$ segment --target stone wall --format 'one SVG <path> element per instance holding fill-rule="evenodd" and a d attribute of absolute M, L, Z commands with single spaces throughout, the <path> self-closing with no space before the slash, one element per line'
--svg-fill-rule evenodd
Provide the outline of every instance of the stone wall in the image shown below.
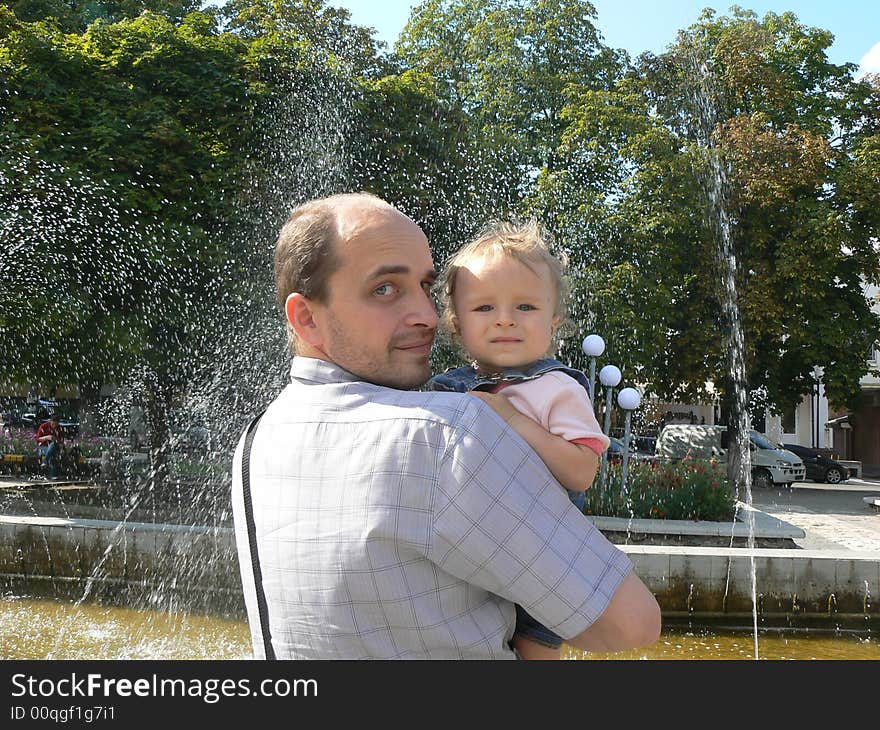
<path fill-rule="evenodd" d="M 206 610 L 224 615 L 243 615 L 243 602 L 233 534 L 231 528 L 139 523 L 54 517 L 0 516 L 0 582 L 5 590 L 31 595 L 60 596 L 73 600 L 99 598 L 141 608 Z M 620 546 L 633 559 L 635 570 L 657 597 L 665 617 L 684 617 L 697 620 L 725 617 L 744 625 L 749 624 L 753 608 L 751 562 L 755 560 L 758 612 L 762 619 L 790 624 L 793 619 L 819 620 L 836 625 L 847 620 L 864 628 L 880 624 L 880 556 L 779 549 L 640 544 L 630 532 L 628 544 Z"/>

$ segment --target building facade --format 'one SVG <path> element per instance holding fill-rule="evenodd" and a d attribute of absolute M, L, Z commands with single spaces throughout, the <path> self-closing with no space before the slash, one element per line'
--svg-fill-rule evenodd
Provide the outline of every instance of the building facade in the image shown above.
<path fill-rule="evenodd" d="M 866 354 L 866 365 L 872 370 L 860 380 L 860 394 L 857 405 L 852 409 L 830 409 L 820 381 L 818 385 L 818 396 L 815 391 L 804 399 L 792 412 L 775 417 L 767 415 L 767 436 L 772 440 L 832 450 L 840 460 L 861 462 L 863 475 L 880 476 L 880 342 L 875 342 Z M 872 309 L 880 315 L 880 289 L 875 286 L 866 286 L 865 295 L 873 301 Z"/>

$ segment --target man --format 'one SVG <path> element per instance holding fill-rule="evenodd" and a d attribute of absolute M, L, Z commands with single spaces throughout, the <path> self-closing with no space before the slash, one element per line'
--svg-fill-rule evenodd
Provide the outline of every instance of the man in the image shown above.
<path fill-rule="evenodd" d="M 63 432 L 60 425 L 59 416 L 51 413 L 48 420 L 43 422 L 39 427 L 35 435 L 35 439 L 40 453 L 43 457 L 48 469 L 48 475 L 50 479 L 57 479 L 59 471 L 59 461 L 60 450 L 63 443 Z"/>
<path fill-rule="evenodd" d="M 244 592 L 256 657 L 266 656 L 256 586 L 263 588 L 272 651 L 279 658 L 516 658 L 508 645 L 514 628 L 516 602 L 576 647 L 610 652 L 652 643 L 660 632 L 657 602 L 631 570 L 631 562 L 581 515 L 532 449 L 482 400 L 462 394 L 414 392 L 430 375 L 428 359 L 438 320 L 430 293 L 436 276 L 427 240 L 416 224 L 387 203 L 363 193 L 312 201 L 295 209 L 279 235 L 275 253 L 276 287 L 294 353 L 290 383 L 268 407 L 256 431 L 248 464 L 259 571 L 253 570 L 241 478 L 243 438 L 234 458 L 233 507 Z"/>

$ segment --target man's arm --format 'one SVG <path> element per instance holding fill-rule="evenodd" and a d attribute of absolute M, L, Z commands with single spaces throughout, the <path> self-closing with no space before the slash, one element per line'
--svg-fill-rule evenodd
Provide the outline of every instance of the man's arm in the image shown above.
<path fill-rule="evenodd" d="M 572 645 L 592 651 L 617 651 L 649 644 L 659 637 L 660 613 L 656 600 L 632 570 L 631 560 L 576 511 L 536 453 L 530 456 L 522 450 L 529 445 L 492 412 L 473 398 L 474 406 L 467 408 L 459 426 L 461 437 L 451 443 L 442 457 L 429 557 L 449 573 L 523 606 L 531 615 L 561 635 Z"/>
<path fill-rule="evenodd" d="M 661 626 L 660 608 L 654 596 L 635 573 L 630 573 L 623 580 L 614 593 L 606 609 L 590 627 L 574 638 L 566 642 L 578 648 L 595 652 L 614 652 L 646 646 L 654 643 L 659 637 Z"/>

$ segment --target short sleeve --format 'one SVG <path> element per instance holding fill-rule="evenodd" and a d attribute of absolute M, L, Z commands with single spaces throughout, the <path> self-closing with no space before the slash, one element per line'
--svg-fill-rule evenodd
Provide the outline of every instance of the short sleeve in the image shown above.
<path fill-rule="evenodd" d="M 597 421 L 591 401 L 584 387 L 573 378 L 560 371 L 552 371 L 536 379 L 513 384 L 505 388 L 503 392 L 517 409 L 540 423 L 547 430 L 570 441 L 588 439 L 600 447 L 598 451 L 604 451 L 610 442 Z"/>
<path fill-rule="evenodd" d="M 614 546 L 576 509 L 534 451 L 487 406 L 474 398 L 442 458 L 432 511 L 430 559 L 447 573 L 521 605 L 533 616 L 564 638 L 572 638 L 588 628 L 604 612 L 616 588 L 633 567 L 627 555 Z"/>

